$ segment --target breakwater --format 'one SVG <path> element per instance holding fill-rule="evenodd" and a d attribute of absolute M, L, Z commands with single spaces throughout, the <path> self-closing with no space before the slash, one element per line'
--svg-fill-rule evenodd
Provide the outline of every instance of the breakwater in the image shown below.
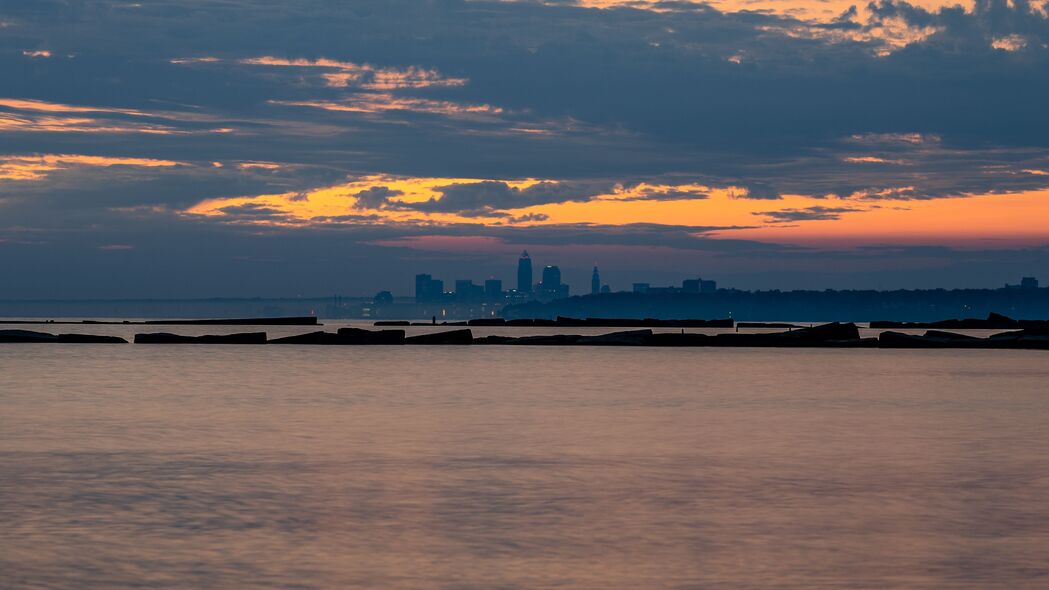
<path fill-rule="evenodd" d="M 317 345 L 366 346 L 370 345 L 547 346 L 607 346 L 806 348 L 905 348 L 1034 349 L 1049 350 L 1049 330 L 1041 328 L 1011 330 L 981 337 L 932 329 L 920 335 L 891 331 L 882 332 L 875 337 L 861 337 L 858 326 L 851 323 L 830 323 L 816 326 L 769 333 L 727 333 L 707 334 L 684 332 L 655 332 L 650 329 L 619 331 L 596 335 L 564 334 L 519 336 L 495 335 L 476 337 L 469 328 L 414 335 L 398 329 L 370 330 L 355 328 L 344 328 L 334 332 L 319 331 L 271 339 L 263 332 L 191 336 L 166 333 L 144 333 L 135 335 L 134 343 L 144 345 Z M 128 342 L 120 337 L 77 334 L 54 334 L 21 330 L 2 330 L 0 334 L 0 343 L 45 344 L 120 344 Z"/>

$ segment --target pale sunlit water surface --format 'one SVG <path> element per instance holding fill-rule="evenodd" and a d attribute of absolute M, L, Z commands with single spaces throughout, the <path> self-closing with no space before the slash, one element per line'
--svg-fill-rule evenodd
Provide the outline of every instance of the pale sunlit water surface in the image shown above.
<path fill-rule="evenodd" d="M 397 347 L 0 345 L 0 588 L 131 588 L 1047 588 L 1049 581 L 1049 355 L 1043 351 L 954 351 L 460 347 Z"/>

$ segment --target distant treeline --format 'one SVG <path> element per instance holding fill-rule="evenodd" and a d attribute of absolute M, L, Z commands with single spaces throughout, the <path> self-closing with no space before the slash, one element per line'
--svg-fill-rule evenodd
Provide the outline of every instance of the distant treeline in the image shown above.
<path fill-rule="evenodd" d="M 506 319 L 528 318 L 587 317 L 658 318 L 662 319 L 731 317 L 744 320 L 836 321 L 863 322 L 878 320 L 924 322 L 952 318 L 985 317 L 992 311 L 1020 319 L 1049 319 L 1049 288 L 1034 289 L 1014 289 L 902 290 L 746 291 L 727 289 L 707 294 L 650 294 L 625 292 L 577 296 L 545 303 L 531 302 L 508 306 L 499 314 Z"/>

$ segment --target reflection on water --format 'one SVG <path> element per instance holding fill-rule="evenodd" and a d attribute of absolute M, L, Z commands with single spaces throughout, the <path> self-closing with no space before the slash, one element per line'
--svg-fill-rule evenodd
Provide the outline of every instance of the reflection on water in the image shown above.
<path fill-rule="evenodd" d="M 963 351 L 674 349 L 454 347 L 315 347 L 0 345 L 0 588 L 55 588 L 1032 588 L 1049 586 L 1049 364 L 1043 351 Z"/>

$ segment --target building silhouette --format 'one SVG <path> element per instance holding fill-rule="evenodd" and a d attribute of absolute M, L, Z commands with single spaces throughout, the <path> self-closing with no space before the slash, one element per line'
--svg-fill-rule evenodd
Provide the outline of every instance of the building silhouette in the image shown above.
<path fill-rule="evenodd" d="M 549 265 L 544 267 L 542 274 L 542 278 L 541 285 L 544 290 L 554 289 L 561 284 L 561 273 L 558 266 Z"/>
<path fill-rule="evenodd" d="M 545 299 L 555 299 L 568 297 L 569 293 L 568 285 L 561 283 L 561 272 L 558 266 L 550 265 L 544 267 L 538 295 Z"/>
<path fill-rule="evenodd" d="M 1008 284 L 1005 285 L 1005 289 L 1037 290 L 1040 284 L 1036 277 L 1023 277 L 1018 285 Z"/>
<path fill-rule="evenodd" d="M 683 281 L 681 291 L 685 293 L 712 293 L 717 291 L 717 281 L 698 279 L 688 279 Z"/>
<path fill-rule="evenodd" d="M 504 295 L 502 287 L 502 281 L 498 279 L 487 279 L 484 284 L 484 293 L 486 301 L 491 302 L 498 302 L 504 300 Z"/>
<path fill-rule="evenodd" d="M 443 294 L 443 281 L 433 279 L 430 274 L 417 274 L 415 278 L 415 298 L 417 302 L 431 302 L 440 299 Z"/>
<path fill-rule="evenodd" d="M 517 291 L 524 293 L 532 293 L 532 281 L 533 277 L 532 268 L 532 261 L 527 251 L 524 250 L 518 262 L 517 277 Z"/>
<path fill-rule="evenodd" d="M 593 270 L 591 282 L 591 294 L 598 294 L 601 288 L 600 275 L 596 265 Z"/>
<path fill-rule="evenodd" d="M 472 280 L 467 279 L 455 280 L 455 298 L 458 303 L 462 304 L 479 303 L 485 298 L 485 288 L 480 285 L 475 285 Z"/>

